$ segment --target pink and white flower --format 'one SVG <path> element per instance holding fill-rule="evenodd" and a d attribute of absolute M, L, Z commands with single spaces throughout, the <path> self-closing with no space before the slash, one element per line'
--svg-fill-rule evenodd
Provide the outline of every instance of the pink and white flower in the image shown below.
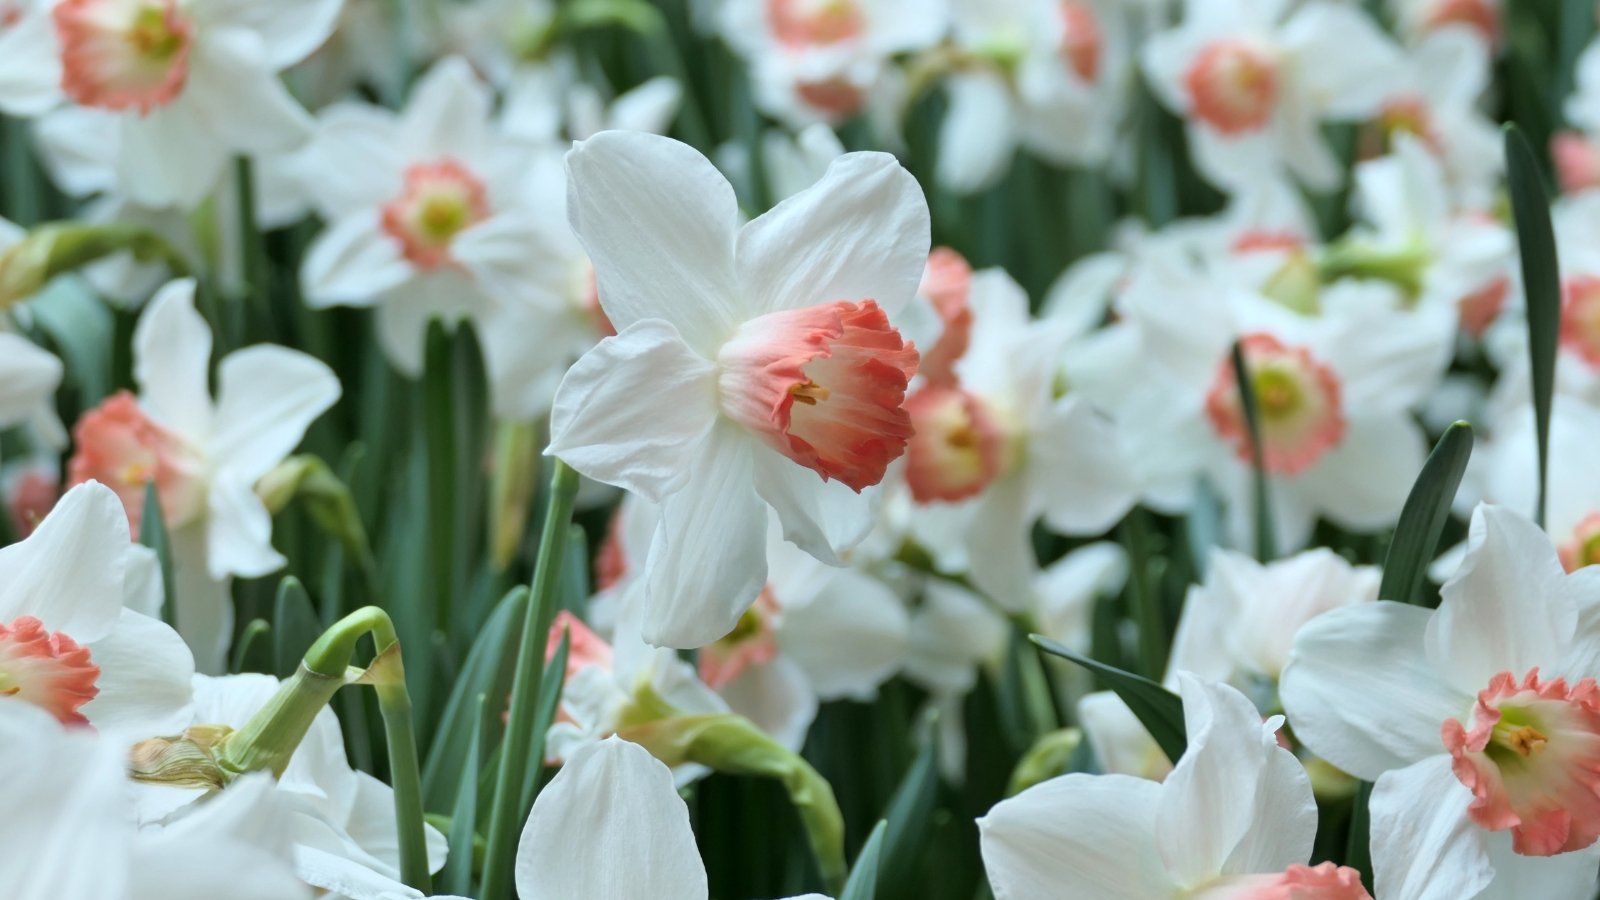
<path fill-rule="evenodd" d="M 296 0 L 261 8 L 218 0 L 36 0 L 4 37 L 24 51 L 0 54 L 0 110 L 35 116 L 64 101 L 115 117 L 119 193 L 146 206 L 195 208 L 217 183 L 231 156 L 279 153 L 293 149 L 309 136 L 309 119 L 278 79 L 278 73 L 308 55 L 331 33 L 343 0 Z"/>
<path fill-rule="evenodd" d="M 1323 0 L 1297 5 L 1280 0 L 1188 0 L 1181 25 L 1148 38 L 1142 49 L 1143 70 L 1157 97 L 1170 109 L 1186 118 L 1192 154 L 1203 175 L 1229 189 L 1255 181 L 1267 172 L 1288 171 L 1312 189 L 1329 190 L 1340 181 L 1340 166 L 1319 131 L 1324 121 L 1363 121 L 1378 113 L 1400 59 L 1398 47 L 1365 14 L 1350 6 Z"/>
<path fill-rule="evenodd" d="M 376 306 L 378 335 L 392 362 L 410 376 L 421 372 L 425 331 L 430 319 L 476 319 L 503 305 L 555 308 L 566 303 L 561 293 L 572 276 L 570 265 L 553 249 L 548 226 L 532 207 L 526 177 L 535 160 L 526 148 L 499 129 L 491 119 L 493 93 L 460 58 L 449 58 L 435 65 L 419 82 L 404 110 L 397 114 L 365 104 L 345 103 L 321 114 L 316 136 L 300 155 L 295 167 L 328 226 L 308 251 L 300 277 L 308 304 L 318 308 L 337 305 Z"/>
<path fill-rule="evenodd" d="M 1355 871 L 1328 863 L 1309 866 L 1318 815 L 1309 780 L 1297 759 L 1276 742 L 1281 716 L 1264 722 L 1249 700 L 1232 688 L 1183 674 L 1180 678 L 1189 749 L 1162 783 L 1126 775 L 1069 774 L 1048 780 L 996 805 L 978 824 L 985 866 L 997 900 L 1066 895 L 1121 900 L 1251 900 L 1284 897 L 1324 900 L 1371 900 Z"/>
<path fill-rule="evenodd" d="M 729 633 L 766 584 L 765 527 L 768 507 L 776 510 L 788 541 L 832 564 L 870 529 L 872 490 L 912 435 L 903 397 L 917 364 L 917 349 L 903 340 L 888 318 L 913 298 L 928 250 L 928 210 L 914 179 L 886 154 L 848 154 L 833 164 L 822 181 L 741 228 L 731 186 L 696 151 L 666 137 L 605 131 L 577 145 L 568 157 L 570 216 L 595 265 L 601 307 L 620 333 L 601 342 L 569 371 L 555 398 L 550 452 L 591 478 L 626 488 L 661 504 L 661 522 L 644 568 L 649 594 L 643 637 L 656 645 L 698 647 Z"/>
<path fill-rule="evenodd" d="M 0 549 L 0 704 L 26 703 L 42 709 L 64 725 L 90 727 L 127 746 L 150 735 L 179 731 L 190 713 L 193 658 L 180 637 L 158 618 L 163 597 L 153 554 L 128 542 L 128 523 L 114 492 L 92 481 L 71 489 L 27 539 Z"/>
<path fill-rule="evenodd" d="M 194 309 L 194 281 L 180 280 L 163 287 L 144 312 L 134 333 L 135 379 L 141 389 L 137 399 L 125 393 L 114 395 L 83 416 L 75 428 L 76 448 L 68 470 L 73 484 L 95 478 L 117 491 L 136 530 L 142 515 L 146 483 L 154 483 L 173 542 L 177 627 L 193 649 L 201 671 L 219 671 L 232 633 L 233 608 L 229 587 L 232 576 L 258 577 L 279 569 L 286 560 L 272 547 L 270 514 L 254 492 L 255 483 L 296 447 L 308 426 L 340 397 L 340 384 L 328 366 L 301 352 L 260 344 L 230 354 L 219 363 L 215 401 L 209 391 L 212 336 L 207 323 Z"/>
<path fill-rule="evenodd" d="M 1600 569 L 1565 573 L 1555 547 L 1535 524 L 1501 507 L 1479 506 L 1473 517 L 1469 548 L 1460 570 L 1444 585 L 1438 610 L 1384 601 L 1324 613 L 1301 630 L 1282 680 L 1282 697 L 1299 741 L 1348 773 L 1376 782 L 1371 809 L 1374 831 L 1403 837 L 1372 842 L 1378 894 L 1421 899 L 1511 895 L 1535 883 L 1543 896 L 1581 896 L 1593 888 L 1600 832 L 1600 709 L 1595 679 L 1600 670 L 1600 637 L 1593 616 Z"/>

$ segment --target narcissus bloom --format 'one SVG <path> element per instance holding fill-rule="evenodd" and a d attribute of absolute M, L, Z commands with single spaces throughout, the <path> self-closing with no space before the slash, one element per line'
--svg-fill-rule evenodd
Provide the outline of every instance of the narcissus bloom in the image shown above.
<path fill-rule="evenodd" d="M 254 492 L 255 483 L 298 445 L 307 427 L 341 396 L 338 379 L 327 366 L 307 354 L 270 345 L 251 346 L 224 357 L 219 366 L 215 401 L 209 391 L 212 338 L 208 325 L 194 308 L 194 282 L 182 279 L 165 286 L 143 313 L 134 336 L 135 375 L 140 395 L 117 394 L 83 416 L 75 427 L 76 450 L 69 467 L 74 484 L 95 478 L 118 492 L 136 529 L 143 509 L 146 483 L 154 482 L 173 543 L 178 628 L 195 652 L 201 671 L 219 671 L 232 631 L 233 608 L 226 587 L 231 576 L 258 577 L 282 567 L 285 559 L 271 546 L 271 516 Z"/>
<path fill-rule="evenodd" d="M 0 429 L 31 422 L 39 422 L 49 435 L 60 431 L 61 425 L 50 405 L 63 373 L 62 364 L 55 356 L 18 335 L 0 332 Z"/>
<path fill-rule="evenodd" d="M 194 660 L 178 634 L 158 619 L 162 593 L 153 555 L 129 542 L 127 520 L 114 492 L 92 481 L 70 490 L 27 539 L 0 549 L 0 702 L 24 702 L 40 708 L 68 726 L 89 726 L 128 745 L 144 737 L 181 728 L 189 713 Z"/>
<path fill-rule="evenodd" d="M 601 307 L 619 332 L 585 355 L 566 376 L 553 403 L 550 452 L 591 478 L 627 488 L 661 504 L 661 523 L 645 564 L 649 597 L 642 635 L 654 645 L 701 647 L 729 633 L 766 584 L 766 509 L 776 509 L 787 539 L 832 564 L 869 529 L 871 490 L 912 436 L 903 398 L 919 358 L 888 318 L 914 298 L 929 249 L 928 208 L 914 179 L 887 153 L 851 153 L 835 161 L 821 181 L 741 228 L 733 189 L 711 164 L 686 144 L 641 133 L 603 132 L 568 153 L 569 215 L 595 266 Z"/>
<path fill-rule="evenodd" d="M 297 0 L 260 6 L 213 0 L 44 0 L 28 3 L 13 29 L 0 28 L 0 110 L 32 116 L 66 101 L 116 118 L 117 177 L 121 194 L 147 206 L 195 208 L 218 181 L 231 155 L 275 153 L 291 150 L 309 136 L 309 119 L 276 74 L 305 57 L 330 35 L 343 0 Z"/>
<path fill-rule="evenodd" d="M 609 738 L 575 753 L 537 797 L 521 836 L 515 866 L 518 895 L 525 900 L 573 900 L 577 898 L 608 898 L 612 900 L 705 900 L 709 895 L 707 877 L 690 823 L 687 807 L 676 791 L 670 770 L 641 746 L 616 738 Z M 825 900 L 817 894 L 792 900 Z"/>
<path fill-rule="evenodd" d="M 301 900 L 310 894 L 290 870 L 286 812 L 267 774 L 248 775 L 186 814 L 144 829 L 134 827 L 128 796 L 126 747 L 86 729 L 65 728 L 28 704 L 0 698 L 0 767 L 8 776 L 0 781 L 0 803 L 7 812 L 0 824 L 0 884 L 5 884 L 7 900 L 64 900 L 68 898 L 103 898 L 107 900 L 203 900 L 220 896 L 249 900 Z"/>
<path fill-rule="evenodd" d="M 1308 900 L 1371 900 L 1355 871 L 1329 863 L 1307 866 L 1317 828 L 1317 813 L 1309 779 L 1298 760 L 1275 741 L 1281 716 L 1264 722 L 1249 700 L 1232 688 L 1180 676 L 1189 748 L 1163 783 L 1125 775 L 1068 774 L 1046 781 L 996 805 L 979 823 L 983 857 L 996 900 L 1030 900 L 1037 897 L 1080 896 L 1108 900 L 1265 900 L 1269 898 L 1304 898 Z"/>
<path fill-rule="evenodd" d="M 1324 120 L 1361 121 L 1378 112 L 1400 61 L 1399 48 L 1359 9 L 1323 0 L 1298 5 L 1276 0 L 1188 0 L 1181 25 L 1151 37 L 1143 46 L 1142 64 L 1152 90 L 1165 105 L 1186 118 L 1196 164 L 1207 177 L 1228 188 L 1248 184 L 1273 171 L 1290 171 L 1310 187 L 1329 190 L 1340 180 L 1340 166 L 1319 131 Z"/>
<path fill-rule="evenodd" d="M 1480 506 L 1474 514 L 1466 559 L 1444 589 L 1438 610 L 1384 601 L 1337 609 L 1312 620 L 1299 634 L 1281 684 L 1282 699 L 1300 742 L 1350 774 L 1377 782 L 1371 800 L 1372 828 L 1403 838 L 1372 843 L 1376 886 L 1380 896 L 1438 900 L 1490 896 L 1584 897 L 1592 891 L 1600 848 L 1600 686 L 1600 628 L 1594 620 L 1594 598 L 1600 591 L 1600 570 L 1589 568 L 1567 575 L 1550 540 L 1530 521 L 1501 507 Z M 1413 859 L 1432 860 L 1432 866 L 1412 866 Z"/>

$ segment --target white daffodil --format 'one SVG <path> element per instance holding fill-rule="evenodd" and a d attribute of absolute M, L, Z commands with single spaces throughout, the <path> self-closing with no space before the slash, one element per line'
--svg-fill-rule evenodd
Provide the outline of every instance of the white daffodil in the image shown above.
<path fill-rule="evenodd" d="M 707 877 L 691 827 L 687 807 L 677 794 L 670 770 L 642 747 L 617 738 L 609 738 L 576 752 L 537 797 L 522 834 L 515 863 L 516 888 L 522 900 L 574 900 L 578 898 L 606 898 L 610 900 L 706 900 L 709 896 Z M 817 894 L 791 900 L 826 900 Z"/>
<path fill-rule="evenodd" d="M 570 276 L 550 253 L 538 214 L 529 207 L 523 181 L 530 160 L 524 147 L 500 131 L 491 120 L 493 93 L 461 58 L 448 58 L 435 65 L 419 82 L 400 114 L 357 102 L 337 105 L 320 115 L 316 136 L 301 154 L 296 167 L 319 212 L 330 224 L 308 250 L 300 278 L 311 306 L 377 306 L 378 335 L 392 361 L 408 375 L 421 371 L 424 338 L 430 318 L 473 318 L 501 304 L 557 304 L 557 298 L 547 296 L 552 278 L 562 282 Z"/>
<path fill-rule="evenodd" d="M 19 335 L 0 331 L 0 429 L 19 425 L 36 423 L 45 434 L 53 435 L 60 432 L 61 427 L 53 408 L 54 395 L 63 375 L 62 363 L 54 356 Z"/>
<path fill-rule="evenodd" d="M 211 331 L 193 305 L 195 283 L 182 279 L 165 286 L 142 314 L 134 335 L 135 378 L 141 390 L 138 398 L 120 392 L 83 416 L 74 428 L 76 448 L 68 473 L 74 483 L 96 478 L 118 493 L 137 534 L 148 483 L 154 482 L 173 543 L 177 626 L 194 651 L 200 671 L 219 672 L 232 632 L 233 607 L 228 589 L 231 576 L 257 577 L 279 569 L 286 560 L 271 546 L 271 516 L 254 491 L 255 483 L 298 445 L 308 425 L 340 397 L 340 382 L 327 366 L 304 353 L 270 345 L 247 347 L 220 361 L 215 401 L 210 394 Z"/>
<path fill-rule="evenodd" d="M 941 39 L 947 26 L 944 3 L 921 0 L 726 0 L 718 12 L 720 31 L 729 46 L 749 64 L 757 105 L 765 112 L 798 129 L 814 122 L 840 123 L 884 101 L 894 101 L 901 93 L 890 57 L 930 47 Z"/>
<path fill-rule="evenodd" d="M 955 192 L 967 193 L 986 187 L 1005 173 L 1018 146 L 1058 165 L 1098 165 L 1108 160 L 1129 102 L 1132 50 L 1126 4 L 1112 0 L 956 0 L 951 5 L 953 44 L 971 56 L 971 63 L 953 71 L 946 82 L 951 104 L 939 131 L 938 181 Z"/>
<path fill-rule="evenodd" d="M 1368 282 L 1342 282 L 1322 290 L 1322 315 L 1305 316 L 1254 293 L 1212 278 L 1178 254 L 1149 254 L 1120 299 L 1121 321 L 1103 331 L 1101 352 L 1067 358 L 1068 380 L 1114 418 L 1126 457 L 1148 504 L 1174 513 L 1191 507 L 1203 475 L 1228 503 L 1232 535 L 1239 546 L 1253 533 L 1250 493 L 1250 443 L 1229 354 L 1238 339 L 1258 402 L 1262 442 L 1278 550 L 1287 552 L 1303 547 L 1319 515 L 1351 530 L 1375 530 L 1393 522 L 1424 459 L 1424 438 L 1411 413 L 1432 391 L 1448 361 L 1455 329 L 1455 311 L 1438 305 L 1409 310 L 1395 308 L 1391 291 Z"/>
<path fill-rule="evenodd" d="M 313 51 L 332 31 L 343 0 L 290 0 L 262 6 L 215 0 L 29 0 L 16 22 L 0 30 L 0 109 L 15 115 L 38 115 L 65 101 L 115 115 L 118 192 L 146 206 L 195 208 L 217 183 L 231 156 L 285 152 L 303 142 L 310 134 L 308 117 L 281 83 L 277 74 Z"/>
<path fill-rule="evenodd" d="M 0 766 L 8 775 L 0 784 L 0 801 L 7 813 L 0 822 L 0 841 L 7 849 L 0 857 L 0 881 L 9 900 L 62 900 L 84 898 L 111 900 L 211 900 L 221 895 L 242 900 L 308 900 L 310 893 L 292 874 L 286 838 L 286 813 L 275 796 L 270 775 L 249 775 L 180 817 L 142 829 L 134 826 L 126 776 L 126 746 L 85 729 L 64 727 L 27 703 L 0 699 Z"/>
<path fill-rule="evenodd" d="M 1370 806 L 1374 832 L 1393 836 L 1372 844 L 1377 893 L 1389 900 L 1454 900 L 1465 897 L 1587 897 L 1593 892 L 1600 851 L 1600 792 L 1593 773 L 1600 768 L 1600 630 L 1595 619 L 1600 570 L 1590 568 L 1567 574 L 1551 541 L 1531 522 L 1501 507 L 1480 506 L 1473 516 L 1469 548 L 1462 566 L 1444 587 L 1438 610 L 1384 601 L 1335 610 L 1313 619 L 1299 633 L 1280 688 L 1296 737 L 1315 753 L 1355 776 L 1376 782 Z"/>
<path fill-rule="evenodd" d="M 1181 25 L 1148 38 L 1142 49 L 1142 67 L 1152 89 L 1163 104 L 1187 120 L 1191 151 L 1202 174 L 1227 189 L 1257 181 L 1264 173 L 1289 171 L 1314 190 L 1332 189 L 1341 180 L 1341 167 L 1319 130 L 1324 121 L 1363 121 L 1378 112 L 1400 61 L 1399 50 L 1368 16 L 1353 6 L 1321 0 L 1296 5 L 1283 0 L 1187 0 Z"/>
<path fill-rule="evenodd" d="M 295 872 L 301 880 L 336 897 L 355 897 L 363 890 L 346 891 L 345 887 L 380 885 L 400 879 L 397 832 L 392 787 L 349 765 L 339 724 L 331 709 L 320 710 L 272 791 L 287 814 L 283 832 L 292 847 Z M 239 730 L 278 692 L 279 680 L 268 675 L 246 674 L 216 678 L 195 676 L 192 716 L 174 734 L 191 725 L 224 725 Z M 135 786 L 138 819 L 143 824 L 161 821 L 208 804 L 204 790 L 144 784 Z M 435 828 L 427 825 L 426 836 L 430 872 L 443 868 L 446 854 L 445 839 Z"/>
<path fill-rule="evenodd" d="M 1000 269 L 973 274 L 970 289 L 971 331 L 964 351 L 954 363 L 952 382 L 929 381 L 905 402 L 915 433 L 908 445 L 904 470 L 906 484 L 916 504 L 910 514 L 910 531 L 935 547 L 942 541 L 926 532 L 930 527 L 961 535 L 967 572 L 976 586 L 1008 610 L 1019 611 L 1032 604 L 1032 585 L 1040 570 L 1029 537 L 1035 521 L 1042 517 L 1052 529 L 1068 534 L 1101 534 L 1133 506 L 1138 492 L 1110 424 L 1079 395 L 1055 396 L 1055 377 L 1075 324 L 1062 319 L 1031 320 L 1025 292 Z"/>
<path fill-rule="evenodd" d="M 163 597 L 159 573 L 150 552 L 129 542 L 128 521 L 114 492 L 92 481 L 69 490 L 27 539 L 0 549 L 0 698 L 34 704 L 67 725 L 89 725 L 127 746 L 148 736 L 180 730 L 189 715 L 194 660 L 179 635 L 157 618 Z"/>
<path fill-rule="evenodd" d="M 1270 708 L 1276 697 L 1270 696 L 1290 652 L 1296 634 L 1304 625 L 1330 610 L 1376 600 L 1381 572 L 1371 566 L 1354 566 L 1327 548 L 1317 548 L 1263 565 L 1235 551 L 1215 548 L 1208 559 L 1204 583 L 1188 588 L 1168 664 L 1169 672 L 1188 671 L 1206 680 L 1230 683 Z M 1263 688 L 1270 693 L 1266 698 L 1254 695 Z"/>
<path fill-rule="evenodd" d="M 1456 31 L 1470 35 L 1481 43 L 1484 54 L 1492 53 L 1501 39 L 1502 25 L 1502 0 L 1387 0 L 1386 4 L 1401 31 L 1410 41 L 1421 41 L 1434 34 Z"/>
<path fill-rule="evenodd" d="M 776 509 L 787 539 L 827 563 L 863 537 L 872 524 L 870 490 L 912 436 L 909 417 L 901 406 L 918 358 L 888 319 L 914 297 L 929 247 L 927 206 L 914 179 L 885 153 L 853 153 L 836 160 L 822 181 L 741 228 L 732 187 L 689 146 L 651 134 L 605 132 L 577 145 L 568 155 L 570 217 L 595 266 L 601 306 L 619 332 L 582 357 L 562 381 L 552 411 L 550 452 L 591 478 L 629 489 L 661 504 L 661 523 L 644 567 L 649 599 L 642 634 L 653 645 L 699 647 L 729 633 L 766 584 L 766 508 Z"/>
<path fill-rule="evenodd" d="M 1329 863 L 1307 866 L 1317 828 L 1317 810 L 1308 776 L 1293 754 L 1277 745 L 1275 733 L 1283 720 L 1276 716 L 1264 723 L 1249 700 L 1231 688 L 1183 675 L 1180 679 L 1189 747 L 1163 783 L 1125 775 L 1069 774 L 1050 779 L 998 804 L 979 822 L 982 855 L 996 900 L 1027 900 L 1038 897 L 1079 896 L 1108 900 L 1247 900 L 1271 897 L 1314 897 L 1323 900 L 1371 900 L 1355 871 Z"/>

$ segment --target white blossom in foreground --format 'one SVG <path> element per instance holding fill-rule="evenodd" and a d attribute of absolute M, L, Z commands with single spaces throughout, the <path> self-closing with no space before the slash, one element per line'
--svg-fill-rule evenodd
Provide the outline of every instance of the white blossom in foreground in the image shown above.
<path fill-rule="evenodd" d="M 687 807 L 677 794 L 670 771 L 641 746 L 613 737 L 592 745 L 574 754 L 536 799 L 520 840 L 516 861 L 516 884 L 521 900 L 574 900 L 578 898 L 606 898 L 610 900 L 706 900 L 709 896 L 707 877 L 689 820 Z M 817 894 L 792 900 L 825 900 Z"/>
<path fill-rule="evenodd" d="M 174 550 L 176 624 L 192 648 L 201 671 L 219 672 L 232 632 L 233 609 L 227 586 L 232 576 L 258 577 L 279 569 L 286 560 L 271 546 L 271 517 L 254 491 L 255 483 L 298 445 L 308 426 L 340 397 L 340 384 L 329 367 L 307 354 L 268 344 L 238 350 L 219 362 L 215 401 L 209 392 L 212 332 L 194 307 L 195 282 L 182 279 L 165 286 L 142 315 L 134 335 L 135 379 L 141 391 L 137 399 L 124 391 L 82 416 L 73 430 L 77 449 L 69 467 L 72 482 L 97 479 L 119 493 L 136 534 L 144 507 L 146 484 L 154 482 Z"/>
<path fill-rule="evenodd" d="M 1163 783 L 1125 775 L 1068 774 L 1046 781 L 996 805 L 979 823 L 983 859 L 996 900 L 1029 900 L 1040 897 L 1081 896 L 1107 900 L 1262 900 L 1278 896 L 1324 900 L 1370 900 L 1355 871 L 1328 863 L 1308 867 L 1317 826 L 1317 810 L 1308 777 L 1298 760 L 1275 741 L 1281 716 L 1264 722 L 1250 701 L 1233 689 L 1183 674 L 1180 679 L 1189 747 Z"/>
<path fill-rule="evenodd" d="M 1370 801 L 1373 829 L 1392 838 L 1372 841 L 1376 888 L 1386 900 L 1454 900 L 1465 897 L 1589 897 L 1594 888 L 1600 834 L 1600 686 L 1600 626 L 1594 616 L 1600 569 L 1566 573 L 1550 540 L 1533 523 L 1498 506 L 1480 506 L 1474 514 L 1466 559 L 1444 588 L 1438 610 L 1385 601 L 1334 610 L 1301 629 L 1281 684 L 1282 698 L 1298 739 L 1329 762 L 1360 778 L 1377 782 Z"/>
<path fill-rule="evenodd" d="M 64 728 L 28 703 L 0 698 L 0 766 L 8 775 L 0 784 L 0 846 L 0 881 L 9 900 L 209 900 L 224 896 L 241 900 L 299 900 L 311 895 L 290 870 L 285 813 L 274 794 L 270 775 L 249 775 L 186 814 L 150 828 L 135 828 L 129 801 L 125 746 L 86 729 Z"/>
<path fill-rule="evenodd" d="M 128 542 L 128 522 L 114 492 L 92 481 L 70 490 L 27 539 L 0 549 L 0 698 L 31 703 L 66 725 L 87 725 L 127 746 L 143 738 L 180 729 L 189 716 L 194 662 L 187 647 L 172 629 L 157 618 L 162 598 L 159 571 L 148 551 Z"/>
<path fill-rule="evenodd" d="M 733 189 L 709 162 L 688 146 L 666 138 L 629 132 L 604 132 L 576 146 L 568 157 L 570 218 L 595 265 L 601 306 L 618 331 L 579 360 L 559 387 L 552 414 L 550 452 L 589 477 L 629 489 L 661 504 L 661 521 L 644 567 L 649 597 L 642 635 L 650 644 L 699 647 L 728 633 L 766 584 L 766 509 L 776 509 L 787 539 L 829 564 L 871 528 L 871 491 L 912 434 L 902 403 L 919 356 L 888 319 L 914 297 L 930 244 L 927 207 L 915 180 L 888 154 L 853 153 L 836 160 L 822 181 L 740 228 Z"/>

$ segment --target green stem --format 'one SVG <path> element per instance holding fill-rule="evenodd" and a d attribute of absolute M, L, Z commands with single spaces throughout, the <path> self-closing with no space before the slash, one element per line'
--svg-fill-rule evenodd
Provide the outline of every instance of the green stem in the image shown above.
<path fill-rule="evenodd" d="M 1156 591 L 1149 578 L 1149 545 L 1148 526 L 1143 508 L 1135 508 L 1123 522 L 1122 536 L 1129 560 L 1129 589 L 1133 617 L 1138 626 L 1140 665 L 1143 675 L 1158 683 L 1163 679 L 1166 666 L 1167 645 L 1167 628 Z"/>
<path fill-rule="evenodd" d="M 270 318 L 267 297 L 265 249 L 257 222 L 255 186 L 252 160 L 242 155 L 235 160 L 235 178 L 237 197 L 237 217 L 244 286 L 245 308 L 254 310 L 262 316 Z"/>
<path fill-rule="evenodd" d="M 398 638 L 393 622 L 384 610 L 370 606 L 359 609 L 340 620 L 314 643 L 303 660 L 304 670 L 327 677 L 346 672 L 359 638 L 370 633 L 379 652 L 371 670 L 382 672 L 373 680 L 384 721 L 394 797 L 402 881 L 425 894 L 431 893 L 431 879 L 427 855 L 420 773 L 410 699 L 405 682 Z"/>
<path fill-rule="evenodd" d="M 538 698 L 541 692 L 547 636 L 555 615 L 560 575 L 578 483 L 577 473 L 558 459 L 554 461 L 548 504 L 542 527 L 531 592 L 532 596 L 526 612 L 512 686 L 509 714 L 492 806 L 480 900 L 505 900 L 509 895 L 516 835 L 526 810 L 521 809 L 524 782 L 533 740 L 532 733 Z"/>
<path fill-rule="evenodd" d="M 1269 562 L 1277 556 L 1268 482 L 1265 465 L 1257 393 L 1240 343 L 1235 342 L 1232 351 L 1232 362 L 1249 439 L 1253 481 L 1253 492 L 1256 556 L 1261 563 Z"/>

